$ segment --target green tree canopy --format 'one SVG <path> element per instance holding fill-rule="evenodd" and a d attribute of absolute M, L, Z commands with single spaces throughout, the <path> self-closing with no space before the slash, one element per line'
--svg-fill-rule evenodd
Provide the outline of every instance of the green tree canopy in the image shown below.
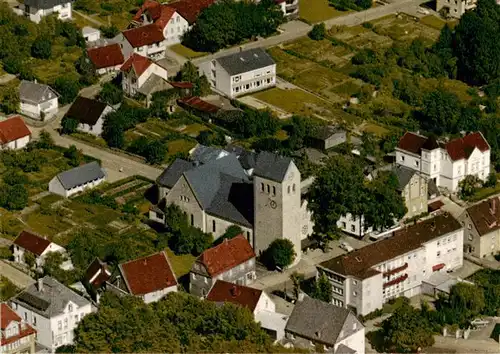
<path fill-rule="evenodd" d="M 262 257 L 263 261 L 270 269 L 274 269 L 277 267 L 283 269 L 293 263 L 295 259 L 296 255 L 293 244 L 290 240 L 286 239 L 275 239 L 264 252 Z"/>
<path fill-rule="evenodd" d="M 308 36 L 312 39 L 317 41 L 322 40 L 324 39 L 327 33 L 325 24 L 323 23 L 318 23 L 320 24 L 315 24 L 312 29 L 308 34 Z"/>
<path fill-rule="evenodd" d="M 315 282 L 312 297 L 325 302 L 330 303 L 331 303 L 332 299 L 332 286 L 326 275 L 323 272 L 318 278 Z"/>
<path fill-rule="evenodd" d="M 49 39 L 45 37 L 38 37 L 33 43 L 31 49 L 31 53 L 34 58 L 41 59 L 49 59 L 52 53 L 52 45 L 50 39 Z"/>
<path fill-rule="evenodd" d="M 66 117 L 65 115 L 61 121 L 61 133 L 64 134 L 71 134 L 76 132 L 78 127 L 79 122 L 77 120 L 67 116 Z"/>
<path fill-rule="evenodd" d="M 457 130 L 461 112 L 461 108 L 460 101 L 456 95 L 442 89 L 437 90 L 423 96 L 423 106 L 422 115 L 420 121 L 423 128 L 439 135 L 445 132 L 456 132 Z"/>
<path fill-rule="evenodd" d="M 62 104 L 67 104 L 72 102 L 78 95 L 80 89 L 80 85 L 78 80 L 70 76 L 61 76 L 56 79 L 53 85 L 54 89 L 60 94 L 59 102 Z"/>
<path fill-rule="evenodd" d="M 104 83 L 101 90 L 99 94 L 99 100 L 110 105 L 115 105 L 121 103 L 123 100 L 123 95 L 124 95 L 121 85 L 120 87 L 112 83 L 108 82 L 107 82 L 105 83 Z"/>

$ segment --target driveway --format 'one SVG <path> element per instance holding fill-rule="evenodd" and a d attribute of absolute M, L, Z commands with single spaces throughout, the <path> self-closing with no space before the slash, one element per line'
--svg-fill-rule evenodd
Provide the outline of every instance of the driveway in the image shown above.
<path fill-rule="evenodd" d="M 17 269 L 0 259 L 0 274 L 8 279 L 18 287 L 23 289 L 36 282 L 34 279 Z"/>

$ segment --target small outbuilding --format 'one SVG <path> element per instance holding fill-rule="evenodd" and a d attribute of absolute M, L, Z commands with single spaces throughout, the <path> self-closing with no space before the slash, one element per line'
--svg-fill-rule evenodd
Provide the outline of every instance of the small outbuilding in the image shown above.
<path fill-rule="evenodd" d="M 59 174 L 49 182 L 49 192 L 60 195 L 67 198 L 75 194 L 95 187 L 105 181 L 106 175 L 104 171 L 101 167 L 98 162 L 95 161 L 90 163 L 77 167 Z"/>

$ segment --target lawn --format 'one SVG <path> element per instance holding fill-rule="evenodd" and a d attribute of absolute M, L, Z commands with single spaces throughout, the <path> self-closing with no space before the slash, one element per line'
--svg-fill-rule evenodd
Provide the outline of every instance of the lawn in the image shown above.
<path fill-rule="evenodd" d="M 176 255 L 167 247 L 166 252 L 168 257 L 171 265 L 175 274 L 177 278 L 179 278 L 184 275 L 189 273 L 192 266 L 196 259 L 196 257 L 190 254 L 180 255 Z"/>
<path fill-rule="evenodd" d="M 12 213 L 4 209 L 0 209 L 0 232 L 2 237 L 7 239 L 14 240 L 17 236 L 24 228 L 24 224 Z"/>
<path fill-rule="evenodd" d="M 371 123 L 365 123 L 362 129 L 364 132 L 371 133 L 377 136 L 381 137 L 387 134 L 389 131 L 388 129 L 377 124 Z"/>
<path fill-rule="evenodd" d="M 201 57 L 206 55 L 209 53 L 203 52 L 198 52 L 191 49 L 181 44 L 176 44 L 170 47 L 171 50 L 179 55 L 188 59 L 192 59 Z"/>
<path fill-rule="evenodd" d="M 65 231 L 69 230 L 72 226 L 71 224 L 63 220 L 64 217 L 60 215 L 55 211 L 48 215 L 43 214 L 39 211 L 35 211 L 26 216 L 24 220 L 28 228 L 41 235 L 48 237 L 50 240 L 55 239 L 56 235 Z"/>
<path fill-rule="evenodd" d="M 329 5 L 328 0 L 299 0 L 299 17 L 307 22 L 311 23 L 315 23 L 320 22 L 336 17 L 341 16 L 349 12 L 346 11 L 340 11 Z"/>
<path fill-rule="evenodd" d="M 175 140 L 170 141 L 167 143 L 168 149 L 168 155 L 172 156 L 179 153 L 188 153 L 191 149 L 195 147 L 197 143 L 194 141 L 182 139 L 177 139 Z"/>
<path fill-rule="evenodd" d="M 99 26 L 93 22 L 90 21 L 80 15 L 76 12 L 73 11 L 72 13 L 73 17 L 73 21 L 78 27 L 82 28 L 86 26 L 87 26 L 95 28 L 101 27 Z"/>

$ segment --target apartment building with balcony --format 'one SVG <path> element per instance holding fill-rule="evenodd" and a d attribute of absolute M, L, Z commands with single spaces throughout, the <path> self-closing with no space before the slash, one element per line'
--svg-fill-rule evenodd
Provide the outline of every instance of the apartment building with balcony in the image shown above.
<path fill-rule="evenodd" d="M 451 271 L 462 266 L 463 260 L 463 227 L 457 220 L 446 212 L 435 217 L 397 231 L 389 238 L 376 242 L 352 252 L 329 260 L 318 265 L 318 274 L 325 274 L 332 284 L 333 296 L 332 303 L 337 306 L 346 307 L 354 309 L 358 315 L 365 315 L 380 308 L 392 298 L 402 296 L 411 297 L 420 294 L 422 283 L 435 273 Z"/>
<path fill-rule="evenodd" d="M 272 58 L 261 48 L 257 48 L 228 55 L 199 64 L 200 71 L 207 77 L 213 89 L 231 98 L 272 87 L 276 85 L 276 64 Z"/>
<path fill-rule="evenodd" d="M 427 178 L 433 181 L 437 187 L 447 188 L 449 191 L 454 192 L 458 189 L 458 183 L 468 175 L 475 175 L 480 179 L 485 181 L 490 173 L 490 146 L 480 131 L 455 139 L 448 141 L 438 141 L 432 137 L 426 137 L 412 132 L 408 132 L 401 138 L 396 150 L 396 163 L 420 172 Z"/>

